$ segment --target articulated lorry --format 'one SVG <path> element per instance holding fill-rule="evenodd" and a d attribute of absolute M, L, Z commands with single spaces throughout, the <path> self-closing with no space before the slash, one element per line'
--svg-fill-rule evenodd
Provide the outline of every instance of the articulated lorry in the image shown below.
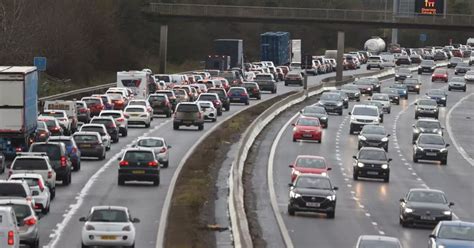
<path fill-rule="evenodd" d="M 38 96 L 37 92 L 38 88 L 38 75 L 36 67 L 18 66 L 0 66 L 0 153 L 4 154 L 6 158 L 10 159 L 15 157 L 17 152 L 28 151 L 29 145 L 33 142 L 37 126 L 38 104 Z"/>

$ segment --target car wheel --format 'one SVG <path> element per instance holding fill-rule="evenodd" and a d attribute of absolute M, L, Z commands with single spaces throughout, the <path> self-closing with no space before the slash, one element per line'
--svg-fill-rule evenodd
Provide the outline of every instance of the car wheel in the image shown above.
<path fill-rule="evenodd" d="M 222 110 L 218 110 L 220 111 L 217 111 L 217 116 L 222 116 Z"/>
<path fill-rule="evenodd" d="M 230 111 L 230 104 L 226 106 L 225 109 L 226 111 Z"/>
<path fill-rule="evenodd" d="M 77 165 L 73 167 L 74 172 L 75 171 L 79 171 L 81 167 L 81 165 L 80 161 L 76 164 Z"/>
<path fill-rule="evenodd" d="M 358 180 L 358 176 L 356 172 L 353 172 L 353 180 Z"/>
<path fill-rule="evenodd" d="M 118 143 L 119 141 L 119 139 L 118 134 L 116 138 L 115 137 L 113 141 L 115 142 L 113 143 Z"/>
<path fill-rule="evenodd" d="M 203 130 L 204 129 L 204 125 L 202 124 L 201 123 L 198 127 L 198 130 Z"/>
<path fill-rule="evenodd" d="M 173 128 L 174 130 L 178 130 L 179 129 L 179 125 L 177 124 L 173 124 Z"/>
<path fill-rule="evenodd" d="M 332 211 L 328 212 L 327 213 L 327 218 L 333 219 L 334 217 L 335 219 L 335 210 Z"/>
<path fill-rule="evenodd" d="M 442 160 L 440 161 L 441 165 L 447 165 L 447 159 Z"/>
<path fill-rule="evenodd" d="M 170 118 L 171 116 L 171 112 L 168 112 L 166 115 L 167 118 Z"/>
<path fill-rule="evenodd" d="M 126 137 L 128 134 L 128 129 L 125 129 L 122 133 L 122 137 Z"/>
<path fill-rule="evenodd" d="M 288 84 L 286 83 L 283 85 L 288 86 Z"/>
<path fill-rule="evenodd" d="M 358 145 L 358 150 L 359 150 L 363 147 L 361 145 Z"/>
<path fill-rule="evenodd" d="M 124 185 L 125 184 L 125 180 L 123 180 L 119 175 L 118 180 L 118 185 Z"/>
<path fill-rule="evenodd" d="M 135 248 L 135 243 L 134 243 L 130 246 L 128 247 L 130 248 Z"/>
<path fill-rule="evenodd" d="M 87 248 L 90 247 L 82 243 L 81 246 L 81 248 Z"/>
<path fill-rule="evenodd" d="M 246 100 L 245 105 L 249 105 L 249 101 L 247 101 Z"/>
<path fill-rule="evenodd" d="M 384 178 L 384 182 L 388 183 L 389 181 L 389 175 L 388 175 Z"/>
<path fill-rule="evenodd" d="M 50 206 L 48 204 L 48 206 L 42 209 L 41 213 L 45 215 L 49 212 L 49 210 Z"/>
<path fill-rule="evenodd" d="M 367 70 L 370 70 L 372 68 L 369 66 L 367 66 Z"/>
<path fill-rule="evenodd" d="M 382 118 L 384 117 L 380 118 L 380 122 L 383 123 L 384 122 L 384 118 Z"/>
<path fill-rule="evenodd" d="M 342 110 L 338 113 L 340 117 L 341 116 L 343 115 L 343 111 Z"/>
<path fill-rule="evenodd" d="M 152 123 L 146 123 L 145 126 L 145 128 L 149 128 L 151 125 L 150 124 Z"/>
<path fill-rule="evenodd" d="M 67 177 L 62 179 L 62 184 L 67 186 L 68 185 L 71 183 L 71 174 L 69 173 Z"/>
<path fill-rule="evenodd" d="M 451 89 L 452 88 L 448 87 L 448 91 L 451 91 Z"/>
<path fill-rule="evenodd" d="M 216 122 L 217 120 L 218 119 L 214 118 L 213 117 L 212 122 Z"/>
<path fill-rule="evenodd" d="M 106 151 L 109 151 L 111 148 L 111 146 L 107 146 L 106 149 Z"/>
<path fill-rule="evenodd" d="M 403 227 L 408 227 L 408 224 L 400 218 L 399 219 L 399 224 Z"/>
<path fill-rule="evenodd" d="M 295 138 L 293 138 L 293 142 L 296 142 L 298 140 Z"/>
<path fill-rule="evenodd" d="M 420 91 L 417 91 L 418 96 L 420 93 Z"/>
<path fill-rule="evenodd" d="M 159 186 L 160 184 L 160 178 L 159 177 L 153 181 L 153 185 L 155 186 Z"/>
<path fill-rule="evenodd" d="M 416 113 L 415 115 L 415 119 L 418 119 L 418 115 Z"/>
<path fill-rule="evenodd" d="M 290 216 L 294 216 L 295 214 L 295 210 L 293 208 L 289 207 L 288 208 L 288 213 Z"/>
<path fill-rule="evenodd" d="M 39 238 L 37 239 L 31 243 L 29 245 L 30 248 L 39 248 L 40 247 L 39 244 Z"/>
<path fill-rule="evenodd" d="M 445 103 L 444 102 L 443 107 L 446 107 L 447 105 L 447 103 Z"/>
<path fill-rule="evenodd" d="M 168 168 L 169 164 L 169 161 L 163 163 L 163 168 Z"/>
<path fill-rule="evenodd" d="M 463 90 L 463 92 L 466 92 L 466 86 Z M 4 170 L 4 169 L 3 168 L 3 170 Z"/>
<path fill-rule="evenodd" d="M 418 160 L 414 154 L 413 156 L 413 161 L 414 163 L 418 163 Z"/>

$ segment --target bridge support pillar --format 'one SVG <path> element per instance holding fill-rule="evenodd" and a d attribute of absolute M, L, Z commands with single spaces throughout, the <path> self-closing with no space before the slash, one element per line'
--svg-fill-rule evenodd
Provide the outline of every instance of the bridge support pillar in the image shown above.
<path fill-rule="evenodd" d="M 337 46 L 337 58 L 336 77 L 336 81 L 342 81 L 343 77 L 343 58 L 344 52 L 345 36 L 345 32 L 343 31 L 338 31 Z"/>
<path fill-rule="evenodd" d="M 167 49 L 168 25 L 164 24 L 165 25 L 161 25 L 160 30 L 160 39 L 159 58 L 159 73 L 162 74 L 166 73 L 167 55 Z"/>

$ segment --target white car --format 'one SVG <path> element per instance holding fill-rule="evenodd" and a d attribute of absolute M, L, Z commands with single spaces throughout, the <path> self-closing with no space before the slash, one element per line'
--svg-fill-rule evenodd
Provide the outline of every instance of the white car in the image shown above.
<path fill-rule="evenodd" d="M 51 199 L 55 199 L 56 181 L 56 173 L 52 167 L 48 156 L 46 153 L 28 152 L 21 152 L 23 153 L 18 153 L 11 165 L 9 171 L 9 176 L 17 174 L 22 174 L 26 173 L 33 174 L 37 174 L 41 175 L 46 182 L 46 186 L 48 187 L 51 194 Z"/>
<path fill-rule="evenodd" d="M 372 101 L 376 101 L 382 103 L 384 112 L 390 114 L 391 112 L 391 103 L 390 98 L 388 94 L 380 93 L 373 93 L 373 94 L 370 100 Z"/>
<path fill-rule="evenodd" d="M 124 113 L 129 116 L 128 120 L 128 124 L 134 125 L 141 124 L 145 125 L 146 128 L 150 127 L 151 121 L 151 115 L 145 106 L 133 105 L 132 106 L 128 106 L 124 109 Z"/>
<path fill-rule="evenodd" d="M 109 88 L 106 92 L 106 94 L 113 94 L 111 93 L 117 94 L 121 94 L 124 98 L 129 99 L 133 98 L 132 97 L 132 96 L 127 88 L 121 87 L 111 87 L 113 88 Z"/>
<path fill-rule="evenodd" d="M 159 162 L 162 167 L 167 168 L 169 164 L 169 150 L 173 147 L 169 145 L 168 146 L 164 138 L 158 137 L 140 137 L 134 147 L 139 147 L 153 149 L 155 153 L 155 155 Z"/>
<path fill-rule="evenodd" d="M 20 239 L 19 230 L 15 213 L 13 207 L 9 206 L 0 206 L 0 219 L 3 219 L 0 223 L 0 236 L 5 238 L 0 239 L 0 247 L 11 248 L 20 248 Z"/>
<path fill-rule="evenodd" d="M 33 198 L 35 203 L 34 208 L 36 212 L 40 212 L 44 214 L 48 213 L 50 209 L 51 195 L 48 187 L 46 187 L 46 184 L 43 178 L 40 174 L 24 173 L 22 174 L 14 174 L 7 180 L 14 180 L 25 181 L 28 185 L 32 193 Z"/>
<path fill-rule="evenodd" d="M 103 142 L 105 146 L 107 151 L 111 149 L 111 143 L 112 143 L 110 135 L 108 133 L 106 128 L 104 124 L 83 124 L 85 125 L 81 126 L 80 132 L 96 132 L 100 134 L 102 141 Z"/>
<path fill-rule="evenodd" d="M 82 247 L 97 246 L 112 246 L 135 247 L 135 241 L 136 231 L 134 223 L 138 223 L 141 221 L 136 218 L 132 218 L 127 207 L 113 206 L 97 206 L 92 207 L 87 217 L 81 217 L 78 221 L 85 222 L 82 231 Z"/>
<path fill-rule="evenodd" d="M 465 74 L 464 78 L 466 81 L 467 82 L 474 82 L 474 71 L 469 71 Z"/>
<path fill-rule="evenodd" d="M 197 101 L 203 111 L 204 115 L 204 119 L 211 120 L 212 122 L 216 122 L 217 118 L 217 109 L 216 109 L 211 101 L 203 101 L 199 100 L 201 101 Z"/>
<path fill-rule="evenodd" d="M 382 57 L 378 56 L 370 56 L 368 59 L 367 66 L 367 70 L 369 70 L 373 68 L 377 68 L 381 70 L 384 69 Z"/>
<path fill-rule="evenodd" d="M 150 104 L 148 100 L 130 100 L 127 106 L 145 106 L 147 111 L 149 112 L 151 116 L 151 120 L 153 120 L 153 116 L 154 114 L 153 109 Z"/>
<path fill-rule="evenodd" d="M 64 110 L 44 110 L 43 113 L 40 114 L 39 118 L 42 117 L 46 116 L 55 117 L 58 121 L 60 125 L 64 130 L 66 133 L 67 134 L 71 134 L 71 122 L 67 115 L 67 112 Z"/>
<path fill-rule="evenodd" d="M 352 112 L 349 112 L 349 115 L 351 115 L 350 122 L 350 128 L 349 133 L 352 134 L 355 132 L 360 132 L 362 129 L 364 125 L 371 124 L 379 124 L 380 122 L 380 117 L 379 108 L 376 106 L 370 105 L 366 105 L 358 104 L 353 107 Z"/>
<path fill-rule="evenodd" d="M 128 134 L 128 117 L 125 115 L 124 115 L 123 111 L 119 110 L 102 110 L 99 115 L 99 117 L 108 116 L 109 116 L 113 117 L 116 123 L 119 128 L 119 131 L 122 136 L 122 137 L 126 137 Z"/>

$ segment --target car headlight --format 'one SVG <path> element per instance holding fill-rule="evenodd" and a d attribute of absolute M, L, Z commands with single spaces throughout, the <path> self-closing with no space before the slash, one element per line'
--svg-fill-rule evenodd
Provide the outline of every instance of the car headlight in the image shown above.
<path fill-rule="evenodd" d="M 436 112 L 438 111 L 438 110 L 437 108 L 432 111 Z"/>
<path fill-rule="evenodd" d="M 326 120 L 328 118 L 324 116 L 319 118 L 322 120 Z"/>
<path fill-rule="evenodd" d="M 397 99 L 400 97 L 398 96 L 393 97 L 396 99 Z"/>
<path fill-rule="evenodd" d="M 436 132 L 440 135 L 442 135 L 442 130 L 437 130 Z"/>
<path fill-rule="evenodd" d="M 421 151 L 425 150 L 421 147 L 416 147 L 417 150 Z"/>
<path fill-rule="evenodd" d="M 413 132 L 416 133 L 420 133 L 420 130 L 418 129 L 414 129 Z"/>
<path fill-rule="evenodd" d="M 387 142 L 388 141 L 388 137 L 385 137 L 380 140 L 383 142 Z"/>
<path fill-rule="evenodd" d="M 358 162 L 357 165 L 359 167 L 364 167 L 364 163 Z"/>
<path fill-rule="evenodd" d="M 381 168 L 384 169 L 388 169 L 388 164 L 382 164 Z"/>
<path fill-rule="evenodd" d="M 364 136 L 360 135 L 359 136 L 358 138 L 363 141 L 367 140 L 368 139 Z"/>
<path fill-rule="evenodd" d="M 446 100 L 446 97 L 443 97 L 440 99 L 445 100 Z"/>
<path fill-rule="evenodd" d="M 294 174 L 296 175 L 300 175 L 302 173 L 300 171 L 296 170 L 294 170 Z"/>
<path fill-rule="evenodd" d="M 404 211 L 406 213 L 412 213 L 413 211 L 413 209 L 409 208 L 405 208 Z"/>
<path fill-rule="evenodd" d="M 344 103 L 341 102 L 337 103 L 337 106 L 342 106 L 343 104 Z"/>
<path fill-rule="evenodd" d="M 448 210 L 442 212 L 444 213 L 442 214 L 447 215 L 451 215 L 452 213 L 452 211 Z"/>
<path fill-rule="evenodd" d="M 373 89 L 369 87 L 369 88 L 366 89 L 369 91 L 371 91 Z"/>
<path fill-rule="evenodd" d="M 297 126 L 296 128 L 295 126 L 293 129 L 293 132 L 297 132 L 298 130 Z"/>
<path fill-rule="evenodd" d="M 331 201 L 335 201 L 336 197 L 336 195 L 330 195 L 325 198 Z"/>
<path fill-rule="evenodd" d="M 326 172 L 322 172 L 321 175 L 323 176 L 327 176 L 327 173 Z"/>
<path fill-rule="evenodd" d="M 444 148 L 440 149 L 440 152 L 442 153 L 447 152 L 447 148 Z"/>
<path fill-rule="evenodd" d="M 419 85 L 414 86 L 417 88 L 419 88 Z"/>
<path fill-rule="evenodd" d="M 290 191 L 290 198 L 297 198 L 301 197 L 301 195 L 292 191 Z"/>
<path fill-rule="evenodd" d="M 399 77 L 398 73 L 397 75 L 396 73 L 395 77 Z"/>

